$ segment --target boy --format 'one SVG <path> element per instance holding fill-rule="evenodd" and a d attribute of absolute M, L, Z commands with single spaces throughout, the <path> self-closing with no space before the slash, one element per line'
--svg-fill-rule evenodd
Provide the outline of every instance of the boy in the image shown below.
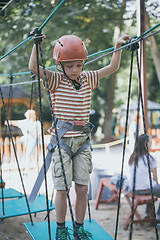
<path fill-rule="evenodd" d="M 62 72 L 53 72 L 46 70 L 49 88 L 51 95 L 54 116 L 62 123 L 71 121 L 74 122 L 74 129 L 68 129 L 62 138 L 62 153 L 68 189 L 70 189 L 73 180 L 75 183 L 76 198 L 75 211 L 75 223 L 77 236 L 73 235 L 73 239 L 80 240 L 84 239 L 86 240 L 91 238 L 83 228 L 83 224 L 86 210 L 89 177 L 92 170 L 91 151 L 88 143 L 87 145 L 89 129 L 85 126 L 89 119 L 91 100 L 91 91 L 98 87 L 100 79 L 118 70 L 121 58 L 121 50 L 114 53 L 109 65 L 96 71 L 82 72 L 84 61 L 87 60 L 87 54 L 85 46 L 81 39 L 73 35 L 66 35 L 59 38 L 54 47 L 53 56 Z M 56 240 L 68 239 L 69 235 L 65 226 L 65 219 L 67 208 L 67 200 L 63 176 L 60 163 L 58 150 L 56 147 L 52 155 L 53 161 L 53 174 L 54 186 L 57 191 L 56 193 L 55 204 L 57 225 Z M 36 52 L 36 48 L 34 44 L 29 63 L 29 68 L 33 73 L 37 74 Z M 126 41 L 131 39 L 129 35 L 125 35 L 118 39 L 115 46 L 115 50 L 127 42 Z M 43 70 L 41 66 L 39 70 L 41 79 L 45 80 Z M 71 156 L 63 147 L 64 145 L 70 148 Z M 49 131 L 52 135 L 56 135 L 52 126 Z"/>

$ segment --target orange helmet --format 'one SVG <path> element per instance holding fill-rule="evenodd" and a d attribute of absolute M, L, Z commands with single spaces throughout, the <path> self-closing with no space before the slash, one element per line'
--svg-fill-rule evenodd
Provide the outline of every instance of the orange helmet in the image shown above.
<path fill-rule="evenodd" d="M 65 35 L 58 39 L 58 40 L 55 45 L 53 52 L 53 58 L 57 60 L 55 61 L 65 61 L 82 60 L 87 60 L 87 53 L 86 48 L 84 44 L 80 38 L 74 35 Z"/>

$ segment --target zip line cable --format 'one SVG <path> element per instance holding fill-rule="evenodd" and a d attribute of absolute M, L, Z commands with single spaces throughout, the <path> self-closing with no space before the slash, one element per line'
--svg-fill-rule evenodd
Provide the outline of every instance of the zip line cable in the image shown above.
<path fill-rule="evenodd" d="M 45 21 L 38 29 L 38 31 L 41 31 L 42 29 L 48 22 L 55 13 L 61 6 L 66 0 L 62 0 L 59 4 L 58 6 L 57 4 L 57 6 L 54 10 L 48 17 Z"/>
<path fill-rule="evenodd" d="M 88 56 L 88 57 L 92 57 L 106 52 L 111 51 L 115 48 L 113 47 L 111 47 L 111 48 L 100 51 L 101 52 L 94 53 Z M 152 31 L 158 27 L 160 26 L 160 23 L 156 25 L 145 32 L 141 35 L 136 38 L 139 39 L 143 36 L 150 32 L 151 31 Z"/>
<path fill-rule="evenodd" d="M 50 19 L 57 11 L 66 0 L 62 0 L 53 11 L 45 21 L 38 29 L 38 31 L 41 31 L 44 26 L 45 26 Z M 31 39 L 32 39 L 32 36 L 29 36 L 28 38 L 23 41 L 15 47 L 1 57 L 0 56 L 0 60 L 1 60 L 17 49 L 21 46 L 27 42 Z"/>
<path fill-rule="evenodd" d="M 31 74 L 31 72 L 30 71 L 26 71 L 24 72 L 16 73 L 12 73 L 12 76 L 23 75 Z M 47 70 L 54 68 L 56 68 L 56 65 L 48 67 L 45 69 L 49 69 Z M 11 74 L 0 74 L 0 76 L 8 76 Z"/>
<path fill-rule="evenodd" d="M 13 86 L 21 85 L 30 84 L 36 83 L 39 81 L 37 80 L 33 80 L 31 81 L 20 82 L 9 84 L 1 84 L 1 87 L 8 87 L 12 85 Z M 41 82 L 43 81 L 41 80 L 40 80 Z"/>
<path fill-rule="evenodd" d="M 139 42 L 147 38 L 156 34 L 160 32 L 160 30 L 159 30 L 155 31 L 155 32 L 148 35 L 140 38 L 140 37 L 137 38 L 135 37 L 133 42 L 130 42 L 124 45 L 119 48 L 115 49 L 114 48 L 114 47 L 109 49 L 109 50 L 114 49 L 113 51 L 110 52 L 96 58 L 90 61 L 85 63 L 85 65 L 89 64 L 95 61 L 108 55 L 112 53 L 116 52 L 125 48 L 133 45 L 134 44 Z"/>
<path fill-rule="evenodd" d="M 126 117 L 125 124 L 125 132 L 124 136 L 123 153 L 122 158 L 121 175 L 120 183 L 119 196 L 118 200 L 117 215 L 116 220 L 115 235 L 114 239 L 117 240 L 118 227 L 119 223 L 119 217 L 120 205 L 121 195 L 122 185 L 122 181 L 124 169 L 125 153 L 126 152 L 127 132 L 128 125 L 129 113 L 130 100 L 131 92 L 132 75 L 133 67 L 133 59 L 134 51 L 132 50 L 131 58 L 130 69 L 129 85 L 128 90 L 127 107 Z"/>
<path fill-rule="evenodd" d="M 107 53 L 92 60 L 85 63 L 84 65 L 87 65 L 104 57 L 115 52 L 123 49 L 127 47 L 131 46 L 136 43 L 138 43 L 138 42 L 148 38 L 149 37 L 150 37 L 160 32 L 160 29 L 154 32 L 147 35 L 146 34 L 151 31 L 151 29 L 154 29 L 160 25 L 160 24 L 157 24 L 157 25 L 147 31 L 142 34 L 141 36 L 137 37 L 134 38 L 134 42 L 130 42 L 126 44 L 115 50 L 114 47 L 104 50 L 100 52 L 95 53 L 88 56 L 88 58 L 101 54 L 108 51 L 111 51 Z M 27 72 L 17 73 L 12 73 L 12 76 L 21 75 L 29 74 L 32 72 L 28 71 Z M 46 69 L 50 70 L 48 69 L 56 68 L 55 64 L 54 66 L 51 66 L 47 68 Z M 10 76 L 10 74 L 0 74 L 0 76 Z M 25 82 L 24 82 L 25 85 L 27 83 Z M 23 84 L 24 83 L 19 83 L 19 84 Z M 4 86 L 3 84 L 2 86 Z"/>
<path fill-rule="evenodd" d="M 36 47 L 36 52 L 37 64 L 37 68 L 38 84 L 39 100 L 40 116 L 41 129 L 42 141 L 42 152 L 43 156 L 44 170 L 45 187 L 46 194 L 46 198 L 47 214 L 48 212 L 47 217 L 49 238 L 49 240 L 51 240 L 51 235 L 50 218 L 49 210 L 48 193 L 48 189 L 46 173 L 46 168 L 45 155 L 44 138 L 44 134 L 42 118 L 42 98 L 41 93 L 40 78 L 39 67 L 38 50 L 38 42 L 36 42 L 38 40 L 35 40 Z"/>

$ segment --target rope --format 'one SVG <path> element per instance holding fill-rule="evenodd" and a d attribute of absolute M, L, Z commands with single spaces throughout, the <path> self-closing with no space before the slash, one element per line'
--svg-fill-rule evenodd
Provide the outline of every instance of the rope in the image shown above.
<path fill-rule="evenodd" d="M 108 53 L 104 54 L 103 55 L 96 58 L 92 60 L 85 63 L 84 65 L 87 65 L 104 57 L 110 54 L 114 54 L 113 53 L 123 49 L 127 47 L 128 48 L 134 44 L 139 42 L 147 38 L 156 34 L 160 32 L 160 30 L 159 30 L 155 31 L 155 32 L 148 35 L 140 38 L 141 37 L 137 38 L 134 38 L 134 42 L 130 42 L 121 46 L 120 48 L 114 49 L 114 47 L 106 50 L 104 50 L 104 52 L 106 51 L 113 50 Z M 103 51 L 99 53 L 99 54 L 103 52 Z M 94 56 L 93 53 L 92 56 Z"/>
<path fill-rule="evenodd" d="M 38 30 L 41 31 L 39 30 L 43 30 L 42 29 L 50 19 L 56 12 L 65 1 L 66 0 L 62 0 L 58 5 L 49 16 L 45 21 L 39 28 Z M 31 39 L 32 39 L 32 36 L 29 36 L 28 38 L 23 41 L 15 47 L 9 51 L 1 57 L 0 56 L 0 60 L 1 60 L 17 49 L 21 46 L 27 42 Z"/>
<path fill-rule="evenodd" d="M 132 238 L 133 226 L 134 210 L 134 206 L 135 194 L 135 188 L 136 174 L 138 159 L 138 153 L 136 148 L 135 164 L 134 167 L 133 185 L 132 198 L 132 204 L 131 209 L 132 211 L 130 219 L 130 223 L 129 236 L 129 240 L 133 239 Z M 141 91 L 139 87 L 138 101 L 137 112 L 137 117 L 136 121 L 137 119 L 136 132 L 136 142 L 138 142 L 139 131 L 138 124 L 139 119 L 140 103 L 140 91 Z M 139 82 L 139 86 L 140 84 L 140 78 L 138 78 Z"/>
<path fill-rule="evenodd" d="M 145 32 L 143 33 L 139 36 L 136 38 L 138 39 L 144 36 L 153 30 L 160 26 L 160 23 L 158 23 L 158 24 L 151 28 Z"/>
<path fill-rule="evenodd" d="M 36 49 L 37 63 L 37 67 L 38 83 L 39 95 L 39 99 L 40 115 L 41 128 L 42 140 L 42 149 L 43 155 L 44 169 L 45 183 L 46 197 L 46 201 L 47 211 L 48 217 L 47 215 L 48 223 L 49 239 L 50 240 L 51 240 L 51 236 L 50 221 L 49 209 L 48 198 L 48 190 L 47 186 L 46 169 L 45 156 L 44 139 L 43 127 L 42 116 L 42 109 L 41 94 L 40 77 L 39 71 L 39 67 L 38 50 L 38 44 L 36 44 Z"/>
<path fill-rule="evenodd" d="M 145 137 L 147 140 L 147 134 L 145 121 L 144 112 L 143 102 L 142 95 L 142 91 L 141 82 L 140 75 L 141 77 L 140 71 L 138 55 L 138 50 L 136 50 L 137 62 L 138 74 L 139 88 L 138 101 L 137 114 L 137 118 L 136 135 L 136 143 L 138 140 L 139 131 L 138 124 L 139 120 L 140 102 L 141 102 L 142 106 L 142 110 L 144 129 Z M 133 182 L 132 201 L 132 206 L 131 208 L 132 212 L 130 220 L 130 221 L 129 240 L 133 239 L 132 238 L 133 227 L 134 209 L 135 190 L 135 189 L 136 171 L 138 159 L 137 150 L 136 151 L 135 161 L 134 172 Z M 158 235 L 158 231 L 157 227 L 155 211 L 154 201 L 152 183 L 151 173 L 149 157 L 148 145 L 146 143 L 147 153 L 148 169 L 149 173 L 150 183 L 151 193 L 152 201 L 152 205 L 154 217 L 154 223 L 156 235 L 156 239 L 158 240 L 159 239 Z"/>
<path fill-rule="evenodd" d="M 41 31 L 42 29 L 47 23 L 55 13 L 61 6 L 66 0 L 62 0 L 59 4 L 54 10 L 48 17 L 43 24 L 39 27 L 38 31 Z"/>
<path fill-rule="evenodd" d="M 136 50 L 137 60 L 138 75 L 139 85 L 138 104 L 137 111 L 137 123 L 140 121 L 139 120 L 140 102 L 141 100 L 142 107 L 143 119 L 144 127 L 145 137 L 147 137 L 145 121 L 144 114 L 144 109 L 143 105 L 142 92 L 140 76 L 140 69 L 138 63 L 139 63 L 138 58 L 138 49 L 139 47 L 138 42 L 130 47 L 130 49 L 132 52 L 131 60 L 130 73 L 129 88 L 128 92 L 127 111 L 126 115 L 125 132 L 124 142 L 123 151 L 122 164 L 121 173 L 120 186 L 118 204 L 117 215 L 115 233 L 115 240 L 117 239 L 118 226 L 119 216 L 120 202 L 122 186 L 123 179 L 124 159 L 126 145 L 127 129 L 128 123 L 129 105 L 131 89 L 132 70 L 133 66 L 133 56 L 134 50 Z M 136 170 L 138 159 L 137 150 L 136 152 L 135 163 L 134 172 L 133 187 L 132 202 L 132 206 L 131 208 L 132 212 L 130 220 L 130 224 L 129 239 L 130 240 L 132 239 L 134 210 L 135 189 L 136 171 Z M 154 222 L 156 235 L 156 239 L 158 240 L 158 232 L 156 220 L 155 210 L 153 193 L 152 182 L 150 164 L 149 157 L 149 153 L 147 144 L 146 143 L 147 153 L 148 169 L 149 173 L 151 189 L 152 203 L 153 210 L 154 214 Z M 136 142 L 138 141 L 138 137 L 139 131 L 138 124 L 137 124 L 136 128 Z"/>
<path fill-rule="evenodd" d="M 128 43 L 122 46 L 123 47 L 116 49 L 118 50 L 114 50 L 114 47 L 109 48 L 99 52 L 91 54 L 92 55 L 88 55 L 88 58 L 101 54 L 106 52 L 110 52 L 108 53 L 103 55 L 97 58 L 85 63 L 84 65 L 86 65 L 95 61 L 106 56 L 122 49 L 126 47 L 130 47 L 128 46 L 133 45 L 133 43 Z M 147 38 L 156 34 L 160 32 L 160 30 L 158 30 L 153 33 L 149 34 L 146 36 L 145 36 L 146 34 L 160 26 L 160 23 L 156 25 L 142 34 L 142 35 L 137 37 L 135 41 L 136 42 L 138 42 Z M 17 73 L 12 73 L 13 76 L 20 75 L 30 74 L 30 71 L 25 71 L 27 72 Z M 54 66 L 47 67 L 46 69 L 49 69 L 47 70 L 54 68 L 56 68 L 55 64 Z M 9 76 L 9 74 L 0 74 L 0 76 Z M 37 30 L 41 30 L 41 26 L 40 28 Z M 9 54 L 10 53 L 6 54 L 9 55 Z M 1 61 L 1 57 L 0 59 Z"/>
<path fill-rule="evenodd" d="M 124 142 L 123 149 L 122 162 L 121 173 L 120 186 L 119 193 L 118 204 L 117 213 L 116 224 L 115 233 L 115 237 L 114 239 L 116 240 L 117 239 L 118 227 L 119 219 L 120 203 L 121 196 L 122 184 L 123 175 L 124 165 L 125 152 L 126 148 L 127 131 L 129 115 L 129 106 L 130 102 L 131 88 L 132 73 L 133 67 L 133 59 L 134 51 L 132 51 L 131 57 L 130 72 L 129 85 L 128 92 L 127 109 L 126 116 L 125 127 L 125 131 Z"/>
<path fill-rule="evenodd" d="M 2 87 L 6 87 L 13 86 L 22 85 L 29 84 L 36 83 L 39 81 L 37 80 L 32 80 L 34 81 L 20 82 L 9 84 L 1 84 Z M 42 81 L 41 79 L 40 81 Z"/>
<path fill-rule="evenodd" d="M 91 212 L 90 208 L 89 199 L 87 200 L 88 210 L 89 218 L 89 222 L 91 222 Z"/>
<path fill-rule="evenodd" d="M 147 155 L 148 169 L 150 182 L 151 194 L 152 200 L 152 204 L 154 219 L 154 223 L 156 235 L 156 239 L 158 240 L 159 238 L 157 225 L 156 218 L 155 210 L 154 199 L 153 192 L 152 179 L 150 165 L 149 155 L 148 144 L 146 144 L 147 151 Z M 147 135 L 146 126 L 144 114 L 144 108 L 143 104 L 142 91 L 141 81 L 139 81 L 140 95 L 140 99 L 142 107 L 142 111 L 143 121 L 144 129 L 145 137 L 147 140 Z M 137 64 L 138 68 L 139 78 L 140 80 L 140 70 L 139 66 L 138 51 L 136 52 L 137 58 Z"/>
<path fill-rule="evenodd" d="M 0 87 L 0 92 L 3 105 L 4 110 L 7 123 L 7 125 L 8 127 L 11 140 L 14 152 L 17 165 L 21 181 L 25 197 L 26 201 L 29 214 L 31 222 L 32 226 L 33 224 L 33 223 L 30 209 L 29 204 L 27 197 L 27 196 L 23 180 L 20 168 L 18 159 L 14 143 L 12 134 L 10 125 L 9 124 L 8 117 L 5 105 L 3 96 L 1 86 Z"/>
<path fill-rule="evenodd" d="M 2 165 L 1 152 L 1 148 L 0 151 L 0 174 L 1 180 L 0 178 L 1 182 L 0 180 L 2 192 L 2 211 L 4 216 L 5 214 L 4 201 L 4 197 L 3 184 L 3 180 L 2 176 L 3 178 L 2 174 L 3 176 L 2 169 Z"/>
<path fill-rule="evenodd" d="M 31 74 L 31 72 L 29 71 L 24 71 L 26 72 L 16 73 L 12 73 L 12 76 L 23 75 Z M 47 70 L 54 68 L 56 68 L 56 65 L 48 67 L 45 69 L 49 69 Z M 10 76 L 10 74 L 0 74 L 0 76 Z"/>
<path fill-rule="evenodd" d="M 137 37 L 138 38 L 136 39 L 140 41 L 142 38 L 143 37 L 143 39 L 147 38 L 145 37 L 142 36 L 145 36 L 145 35 L 153 30 L 154 30 L 158 27 L 160 26 L 160 23 L 156 25 L 145 32 L 141 35 Z M 111 47 L 111 48 L 100 51 L 101 52 L 94 53 L 88 56 L 88 58 L 101 54 L 107 52 L 115 50 L 114 49 L 114 47 Z M 153 35 L 159 32 L 160 30 L 158 31 L 157 31 L 154 33 L 151 34 Z M 146 36 L 149 37 L 151 35 Z"/>

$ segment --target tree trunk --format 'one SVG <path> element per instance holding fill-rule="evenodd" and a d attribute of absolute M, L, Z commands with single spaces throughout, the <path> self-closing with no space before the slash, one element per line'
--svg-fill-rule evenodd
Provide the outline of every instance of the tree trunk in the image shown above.
<path fill-rule="evenodd" d="M 112 130 L 112 110 L 114 106 L 114 95 L 116 80 L 116 73 L 113 73 L 110 78 L 109 83 L 109 99 L 107 103 L 105 104 L 108 104 L 107 112 L 106 110 L 105 114 L 103 130 L 104 134 L 104 138 L 106 138 L 110 140 L 113 135 Z M 114 32 L 114 41 L 119 38 L 123 23 L 123 16 L 126 6 L 126 0 L 124 0 L 122 4 L 122 13 L 121 20 L 118 26 L 115 27 Z"/>
<path fill-rule="evenodd" d="M 160 55 L 156 41 L 154 36 L 152 36 L 148 38 L 151 46 L 151 50 L 154 63 L 158 79 L 158 80 L 160 84 Z M 147 30 L 151 28 L 150 25 L 148 13 L 145 10 L 146 18 L 146 28 Z"/>
<path fill-rule="evenodd" d="M 109 99 L 107 105 L 108 103 L 108 108 L 106 112 L 105 113 L 104 128 L 104 132 L 105 138 L 109 138 L 108 139 L 113 135 L 112 130 L 112 113 L 114 97 L 114 93 L 116 81 L 116 73 L 113 73 L 110 78 L 109 81 Z"/>

